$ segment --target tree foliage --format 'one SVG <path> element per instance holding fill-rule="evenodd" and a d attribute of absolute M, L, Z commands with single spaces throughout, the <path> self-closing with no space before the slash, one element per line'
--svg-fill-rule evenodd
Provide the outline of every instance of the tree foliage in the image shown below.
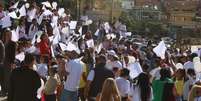
<path fill-rule="evenodd" d="M 150 35 L 150 36 L 163 34 L 167 32 L 163 27 L 161 22 L 160 21 L 144 20 L 136 20 L 135 17 L 128 12 L 122 12 L 121 17 L 120 15 L 120 19 L 125 25 L 126 23 L 127 29 L 127 30 L 132 32 L 136 32 L 140 34 L 140 33 L 144 33 Z"/>

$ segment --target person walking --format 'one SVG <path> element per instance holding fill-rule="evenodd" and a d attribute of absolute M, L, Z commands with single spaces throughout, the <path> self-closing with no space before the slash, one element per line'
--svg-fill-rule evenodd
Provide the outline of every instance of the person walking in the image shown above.
<path fill-rule="evenodd" d="M 116 78 L 116 80 L 117 86 L 121 96 L 121 101 L 127 101 L 128 99 L 128 97 L 130 89 L 130 83 L 128 79 L 129 79 L 129 75 L 130 71 L 126 68 L 123 68 L 120 72 L 120 77 Z"/>
<path fill-rule="evenodd" d="M 41 86 L 41 82 L 40 77 L 37 72 L 33 70 L 33 66 L 35 61 L 34 55 L 30 54 L 26 54 L 25 56 L 25 60 L 23 62 L 22 66 L 19 68 L 14 69 L 11 74 L 10 79 L 9 89 L 8 96 L 8 101 L 39 101 L 37 97 L 37 91 L 40 87 Z"/>
<path fill-rule="evenodd" d="M 78 91 L 81 75 L 82 77 L 83 72 L 83 68 L 81 63 L 79 59 L 78 58 L 79 54 L 76 51 L 72 50 L 74 51 L 70 51 L 68 55 L 69 59 L 69 60 L 66 65 L 65 69 L 68 74 L 67 77 L 67 79 L 64 84 L 64 89 L 61 95 L 61 101 L 78 101 Z"/>
<path fill-rule="evenodd" d="M 87 86 L 85 92 L 85 96 L 88 97 L 88 101 L 95 101 L 97 95 L 101 93 L 102 88 L 104 81 L 108 78 L 114 78 L 114 73 L 110 70 L 105 67 L 106 63 L 106 57 L 103 55 L 99 56 L 96 60 L 96 65 L 94 69 L 90 71 L 90 72 L 87 78 Z"/>

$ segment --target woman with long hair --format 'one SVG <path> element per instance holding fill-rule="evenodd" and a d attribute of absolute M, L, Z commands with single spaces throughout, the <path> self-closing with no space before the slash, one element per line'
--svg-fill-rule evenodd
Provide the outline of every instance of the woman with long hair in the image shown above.
<path fill-rule="evenodd" d="M 115 81 L 113 78 L 110 78 L 106 79 L 103 85 L 102 92 L 101 90 L 100 98 L 97 98 L 97 101 L 121 101 L 120 95 Z"/>
<path fill-rule="evenodd" d="M 139 75 L 136 80 L 138 81 L 134 84 L 136 85 L 132 85 L 131 92 L 130 94 L 132 98 L 131 101 L 152 101 L 152 89 L 148 74 L 143 72 L 144 73 L 139 74 Z"/>

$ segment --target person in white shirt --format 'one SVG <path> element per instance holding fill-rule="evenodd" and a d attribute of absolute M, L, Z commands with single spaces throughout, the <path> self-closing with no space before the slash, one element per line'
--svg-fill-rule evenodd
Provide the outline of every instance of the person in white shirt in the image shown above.
<path fill-rule="evenodd" d="M 128 96 L 130 89 L 130 84 L 129 79 L 128 81 L 130 71 L 126 68 L 125 68 L 121 70 L 120 73 L 120 77 L 116 78 L 117 87 L 118 87 L 121 97 L 121 101 L 127 101 L 128 100 Z"/>
<path fill-rule="evenodd" d="M 78 53 L 74 52 L 76 51 L 70 51 L 68 55 L 70 60 L 66 63 L 66 65 L 65 69 L 68 74 L 67 77 L 67 79 L 64 84 L 64 89 L 61 95 L 61 101 L 78 101 L 78 90 L 81 76 L 83 73 L 83 68 L 81 63 L 79 59 L 77 59 L 78 57 Z"/>
<path fill-rule="evenodd" d="M 150 72 L 151 77 L 151 81 L 154 80 L 156 80 L 160 79 L 161 75 L 160 77 L 160 72 L 161 68 L 160 65 L 161 67 L 160 60 L 161 59 L 157 59 L 156 62 L 156 66 L 155 64 L 156 68 L 152 69 Z"/>
<path fill-rule="evenodd" d="M 19 24 L 17 28 L 19 31 L 19 39 L 22 38 L 27 38 L 26 30 L 26 26 L 25 21 L 26 21 L 23 17 L 19 20 Z"/>
<path fill-rule="evenodd" d="M 114 50 L 110 50 L 109 52 L 108 50 L 108 60 L 106 64 L 106 67 L 114 72 L 116 78 L 117 77 L 119 76 L 119 72 L 122 68 L 123 66 L 121 62 L 120 63 L 119 58 Z"/>
<path fill-rule="evenodd" d="M 46 78 L 48 74 L 48 69 L 47 65 L 44 60 L 44 58 L 42 55 L 40 58 L 40 64 L 37 64 L 37 70 L 36 70 L 38 74 L 39 74 L 42 79 L 46 81 Z"/>
<path fill-rule="evenodd" d="M 28 37 L 29 39 L 33 39 L 36 32 L 38 32 L 38 26 L 37 21 L 38 20 L 34 19 L 33 18 L 32 23 L 29 28 Z"/>
<path fill-rule="evenodd" d="M 191 68 L 192 69 L 194 69 L 193 58 L 199 56 L 195 53 L 192 53 L 189 57 L 189 61 L 185 62 L 183 68 L 184 66 L 184 68 L 186 71 Z"/>

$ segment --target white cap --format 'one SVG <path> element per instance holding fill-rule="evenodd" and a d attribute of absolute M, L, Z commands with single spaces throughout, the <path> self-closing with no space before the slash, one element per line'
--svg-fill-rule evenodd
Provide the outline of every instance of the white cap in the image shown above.
<path fill-rule="evenodd" d="M 194 57 L 193 59 L 193 63 L 200 62 L 200 58 L 198 57 Z"/>
<path fill-rule="evenodd" d="M 109 56 L 110 55 L 111 55 L 118 58 L 118 57 L 115 51 L 114 50 L 110 50 L 107 52 Z"/>
<path fill-rule="evenodd" d="M 180 63 L 178 63 L 174 66 L 178 69 L 183 69 L 183 65 Z"/>
<path fill-rule="evenodd" d="M 58 68 L 58 65 L 52 65 L 54 66 L 49 66 L 52 68 Z"/>
<path fill-rule="evenodd" d="M 47 2 L 42 2 L 42 4 L 49 8 L 53 8 L 52 7 L 49 1 L 45 1 Z"/>
<path fill-rule="evenodd" d="M 114 68 L 115 67 L 119 69 L 122 69 L 123 66 L 121 62 L 119 61 L 116 61 L 112 62 L 112 67 Z"/>

